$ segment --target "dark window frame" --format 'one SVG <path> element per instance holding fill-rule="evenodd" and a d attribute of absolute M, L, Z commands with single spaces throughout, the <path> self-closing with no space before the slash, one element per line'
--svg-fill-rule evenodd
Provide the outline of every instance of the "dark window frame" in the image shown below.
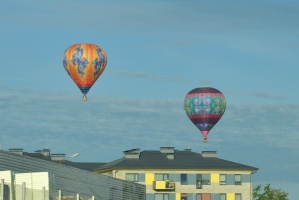
<path fill-rule="evenodd" d="M 180 177 L 180 181 L 181 185 L 188 185 L 188 178 L 187 174 L 181 174 Z M 182 178 L 185 177 L 185 179 Z"/>
<path fill-rule="evenodd" d="M 196 196 L 196 200 L 202 200 L 202 193 L 197 193 Z"/>
<path fill-rule="evenodd" d="M 222 185 L 226 185 L 227 183 L 227 177 L 226 179 L 227 175 L 225 174 L 220 174 L 219 177 L 219 184 Z M 224 176 L 224 181 L 221 180 L 221 176 Z"/>
<path fill-rule="evenodd" d="M 242 194 L 240 193 L 236 193 L 235 195 L 235 199 L 238 200 L 242 200 Z M 239 198 L 241 199 L 236 199 L 237 196 L 241 197 Z"/>
<path fill-rule="evenodd" d="M 160 195 L 164 195 L 162 197 L 163 200 L 169 200 L 169 194 L 167 193 L 155 193 L 154 195 L 154 199 L 156 200 L 156 196 Z M 167 197 L 167 198 L 164 197 L 168 196 Z"/>
<path fill-rule="evenodd" d="M 211 185 L 211 174 L 209 174 L 209 179 L 205 179 L 202 175 L 202 185 Z"/>
<path fill-rule="evenodd" d="M 162 180 L 158 179 L 155 179 L 155 181 L 165 181 L 169 180 L 169 174 L 163 173 L 157 173 L 155 174 L 156 176 L 161 175 L 162 176 Z"/>
<path fill-rule="evenodd" d="M 137 182 L 139 181 L 139 178 L 138 173 L 126 173 L 126 181 Z M 133 177 L 134 175 L 133 180 L 132 180 L 128 177 L 133 175 Z"/>
<path fill-rule="evenodd" d="M 226 194 L 224 193 L 220 193 L 219 199 L 222 200 L 226 200 L 227 198 L 226 199 Z M 222 198 L 223 196 L 224 198 L 225 199 Z"/>
<path fill-rule="evenodd" d="M 240 174 L 235 174 L 234 179 L 235 186 L 236 185 L 242 185 L 242 175 Z M 239 181 L 235 179 L 237 178 L 235 177 L 238 177 L 239 175 L 240 179 Z"/>

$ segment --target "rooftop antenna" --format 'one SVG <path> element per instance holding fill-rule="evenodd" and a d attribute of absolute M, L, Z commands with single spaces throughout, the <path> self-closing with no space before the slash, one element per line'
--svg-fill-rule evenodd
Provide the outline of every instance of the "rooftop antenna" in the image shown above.
<path fill-rule="evenodd" d="M 48 133 L 46 136 L 46 149 L 48 149 Z"/>

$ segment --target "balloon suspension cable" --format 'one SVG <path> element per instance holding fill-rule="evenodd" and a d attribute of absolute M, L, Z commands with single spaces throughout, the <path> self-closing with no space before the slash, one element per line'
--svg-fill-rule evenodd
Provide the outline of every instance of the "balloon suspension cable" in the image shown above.
<path fill-rule="evenodd" d="M 207 137 L 204 137 L 203 142 L 206 143 L 207 143 L 207 139 L 208 141 Z"/>
<path fill-rule="evenodd" d="M 83 101 L 87 101 L 87 98 L 85 94 L 82 99 Z"/>

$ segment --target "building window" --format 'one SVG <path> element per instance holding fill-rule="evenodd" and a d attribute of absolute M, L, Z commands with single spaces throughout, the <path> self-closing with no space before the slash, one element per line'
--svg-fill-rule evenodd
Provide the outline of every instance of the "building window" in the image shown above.
<path fill-rule="evenodd" d="M 169 195 L 167 194 L 155 194 L 155 200 L 169 200 Z"/>
<path fill-rule="evenodd" d="M 169 174 L 155 174 L 155 180 L 158 181 L 164 181 L 169 180 Z"/>
<path fill-rule="evenodd" d="M 211 198 L 211 194 L 209 193 L 203 193 L 202 196 L 202 200 L 210 200 Z"/>
<path fill-rule="evenodd" d="M 226 185 L 226 175 L 224 174 L 220 174 L 220 185 Z"/>
<path fill-rule="evenodd" d="M 196 194 L 196 200 L 202 200 L 202 194 Z"/>
<path fill-rule="evenodd" d="M 210 174 L 202 174 L 202 185 L 210 185 L 211 184 L 210 181 Z"/>
<path fill-rule="evenodd" d="M 187 185 L 187 174 L 181 174 L 181 185 Z"/>
<path fill-rule="evenodd" d="M 235 174 L 235 185 L 241 185 L 242 181 L 241 179 L 241 175 L 239 174 Z"/>
<path fill-rule="evenodd" d="M 242 200 L 242 195 L 240 193 L 236 193 L 238 194 L 235 194 L 235 200 Z"/>
<path fill-rule="evenodd" d="M 127 173 L 126 176 L 126 180 L 129 181 L 137 182 L 138 180 L 138 174 L 136 173 Z"/>
<path fill-rule="evenodd" d="M 226 194 L 220 194 L 220 200 L 226 200 Z"/>
<path fill-rule="evenodd" d="M 187 199 L 188 195 L 187 193 L 186 193 L 181 193 L 181 200 L 189 200 Z"/>

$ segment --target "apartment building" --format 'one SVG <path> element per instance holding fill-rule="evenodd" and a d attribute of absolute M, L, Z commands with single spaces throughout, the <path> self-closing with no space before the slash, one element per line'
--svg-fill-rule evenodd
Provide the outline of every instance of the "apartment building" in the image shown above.
<path fill-rule="evenodd" d="M 150 150 L 140 151 L 140 149 L 132 149 L 124 152 L 123 157 L 103 165 L 93 172 L 107 175 L 116 178 L 146 185 L 146 199 L 149 200 L 248 200 L 252 199 L 252 176 L 258 169 L 258 168 L 222 159 L 217 157 L 217 152 L 213 151 L 204 151 L 200 153 L 193 152 L 191 149 L 177 150 L 173 147 L 161 147 L 160 150 Z"/>

